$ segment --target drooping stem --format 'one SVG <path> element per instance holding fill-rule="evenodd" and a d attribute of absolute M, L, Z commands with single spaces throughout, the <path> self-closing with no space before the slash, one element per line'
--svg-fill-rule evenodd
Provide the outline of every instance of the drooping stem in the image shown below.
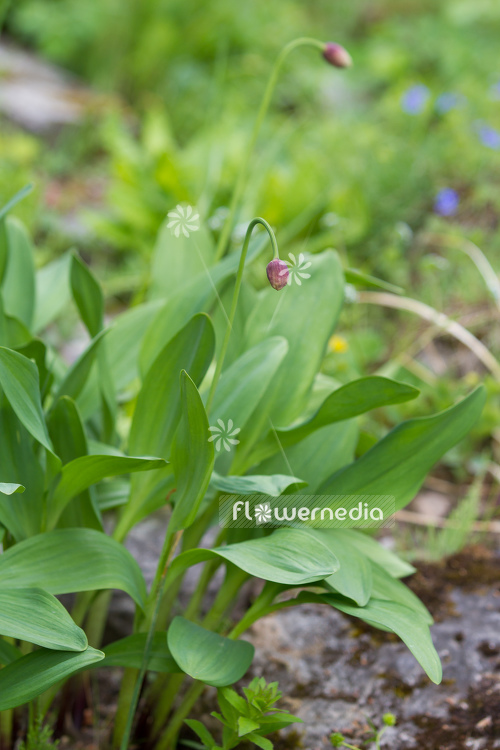
<path fill-rule="evenodd" d="M 273 259 L 279 259 L 279 254 L 277 242 L 273 231 L 268 222 L 261 218 L 257 217 L 249 223 L 241 252 L 239 265 L 237 273 L 233 297 L 225 335 L 220 352 L 206 405 L 206 410 L 209 414 L 227 350 L 234 320 L 241 286 L 247 252 L 252 232 L 256 225 L 260 224 L 265 228 L 269 235 L 273 250 Z"/>
<path fill-rule="evenodd" d="M 325 47 L 325 43 L 313 38 L 302 37 L 294 40 L 283 47 L 275 62 L 266 86 L 248 144 L 244 153 L 242 161 L 231 200 L 228 214 L 220 234 L 215 256 L 216 263 L 221 258 L 225 251 L 230 235 L 236 214 L 240 203 L 247 178 L 252 154 L 272 97 L 282 65 L 289 54 L 298 47 L 305 46 L 311 46 L 323 51 Z"/>

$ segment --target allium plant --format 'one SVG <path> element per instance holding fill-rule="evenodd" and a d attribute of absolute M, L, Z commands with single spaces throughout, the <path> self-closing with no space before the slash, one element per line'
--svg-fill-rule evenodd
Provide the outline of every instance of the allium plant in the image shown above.
<path fill-rule="evenodd" d="M 37 271 L 30 239 L 20 222 L 5 215 L 16 199 L 0 214 L 0 537 L 3 547 L 0 561 L 0 745 L 10 749 L 14 730 L 26 714 L 21 707 L 36 700 L 37 712 L 64 710 L 84 698 L 88 670 L 124 667 L 112 746 L 124 750 L 130 746 L 138 706 L 142 729 L 157 750 L 174 748 L 181 728 L 207 684 L 224 689 L 244 676 L 252 663 L 253 647 L 241 637 L 258 619 L 281 608 L 308 602 L 322 603 L 400 636 L 433 682 L 441 680 L 441 665 L 429 635 L 430 616 L 419 600 L 399 581 L 414 569 L 360 530 L 341 528 L 219 528 L 210 547 L 205 533 L 217 525 L 220 494 L 280 496 L 287 492 L 323 495 L 391 495 L 400 509 L 414 497 L 432 465 L 467 433 L 481 412 L 485 395 L 480 387 L 446 412 L 402 423 L 356 460 L 360 414 L 417 397 L 412 386 L 381 377 L 368 377 L 341 385 L 319 371 L 342 306 L 345 280 L 364 285 L 363 274 L 344 271 L 335 251 L 315 255 L 303 284 L 281 285 L 275 275 L 278 247 L 272 228 L 260 217 L 249 223 L 242 251 L 230 252 L 229 240 L 240 206 L 252 151 L 282 63 L 290 50 L 307 43 L 326 51 L 316 40 L 297 40 L 284 49 L 271 76 L 225 224 L 216 245 L 202 221 L 194 234 L 172 234 L 168 216 L 154 252 L 148 299 L 105 324 L 103 292 L 93 274 L 77 254 L 71 251 Z M 124 542 L 135 525 L 164 506 L 171 509 L 154 581 L 149 588 Z M 72 304 L 90 336 L 86 350 L 68 367 L 46 334 Z M 109 644 L 103 638 L 112 589 L 122 589 L 135 604 L 134 624 L 128 636 Z M 180 608 L 179 595 L 187 569 L 201 562 L 202 571 L 187 607 Z M 246 611 L 237 601 L 242 585 L 252 578 L 262 581 L 260 591 Z M 224 574 L 214 600 L 206 592 L 219 568 Z M 210 440 L 221 422 L 230 440 Z M 76 595 L 69 611 L 57 597 L 64 593 Z M 275 256 L 265 281 L 269 238 Z M 62 685 L 72 675 L 79 675 L 64 690 L 64 701 L 58 701 Z M 251 234 L 258 224 L 266 233 Z"/>

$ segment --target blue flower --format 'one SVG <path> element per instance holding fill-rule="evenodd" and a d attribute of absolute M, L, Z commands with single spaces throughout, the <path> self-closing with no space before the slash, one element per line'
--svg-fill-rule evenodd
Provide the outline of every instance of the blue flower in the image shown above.
<path fill-rule="evenodd" d="M 424 110 L 430 96 L 430 92 L 427 86 L 420 84 L 412 85 L 402 96 L 401 101 L 401 106 L 404 112 L 411 115 L 418 115 Z"/>
<path fill-rule="evenodd" d="M 500 150 L 500 132 L 494 128 L 486 124 L 478 123 L 477 126 L 477 131 L 480 139 L 483 145 L 491 149 L 496 150 Z"/>
<path fill-rule="evenodd" d="M 437 112 L 441 114 L 445 114 L 454 109 L 458 108 L 463 104 L 464 100 L 463 95 L 453 92 L 445 92 L 439 95 L 435 103 L 435 107 Z"/>
<path fill-rule="evenodd" d="M 442 188 L 437 194 L 434 203 L 434 211 L 441 216 L 452 216 L 457 212 L 460 200 L 457 192 L 451 188 Z"/>

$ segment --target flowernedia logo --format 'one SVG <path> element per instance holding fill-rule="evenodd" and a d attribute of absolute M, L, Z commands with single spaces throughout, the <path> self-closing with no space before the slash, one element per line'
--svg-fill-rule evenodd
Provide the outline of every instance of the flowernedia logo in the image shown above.
<path fill-rule="evenodd" d="M 284 495 L 274 498 L 264 495 L 224 495 L 220 497 L 219 522 L 221 527 L 237 528 L 276 527 L 350 528 L 357 527 L 388 527 L 394 525 L 395 501 L 394 496 L 384 495 L 377 496 L 361 495 L 340 496 L 322 495 Z"/>

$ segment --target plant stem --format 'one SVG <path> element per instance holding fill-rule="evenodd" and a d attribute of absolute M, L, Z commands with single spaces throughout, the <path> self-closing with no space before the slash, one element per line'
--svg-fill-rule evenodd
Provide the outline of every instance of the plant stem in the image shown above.
<path fill-rule="evenodd" d="M 148 629 L 142 664 L 136 679 L 134 688 L 128 706 L 128 714 L 124 730 L 121 739 L 120 750 L 128 750 L 130 737 L 141 688 L 147 669 L 152 642 L 161 601 L 161 596 L 169 565 L 183 532 L 182 530 L 177 532 L 173 535 L 169 533 L 167 528 L 165 540 L 157 569 L 146 608 L 146 617 L 144 629 Z M 118 729 L 115 739 L 119 736 L 121 730 Z"/>
<path fill-rule="evenodd" d="M 273 249 L 273 259 L 279 258 L 279 254 L 278 247 L 274 233 L 267 221 L 261 218 L 257 217 L 250 222 L 247 229 L 242 249 L 240 259 L 235 285 L 232 302 L 225 335 L 220 352 L 206 405 L 206 411 L 209 413 L 213 400 L 227 350 L 234 320 L 241 286 L 246 257 L 251 235 L 256 225 L 260 224 L 265 228 L 269 235 Z"/>
<path fill-rule="evenodd" d="M 283 47 L 275 62 L 266 86 L 249 141 L 244 154 L 229 207 L 229 212 L 221 232 L 215 254 L 215 263 L 220 260 L 225 251 L 239 206 L 248 175 L 251 157 L 272 97 L 282 65 L 289 54 L 299 46 L 312 46 L 322 51 L 325 46 L 321 41 L 311 38 L 302 37 L 294 40 Z"/>

